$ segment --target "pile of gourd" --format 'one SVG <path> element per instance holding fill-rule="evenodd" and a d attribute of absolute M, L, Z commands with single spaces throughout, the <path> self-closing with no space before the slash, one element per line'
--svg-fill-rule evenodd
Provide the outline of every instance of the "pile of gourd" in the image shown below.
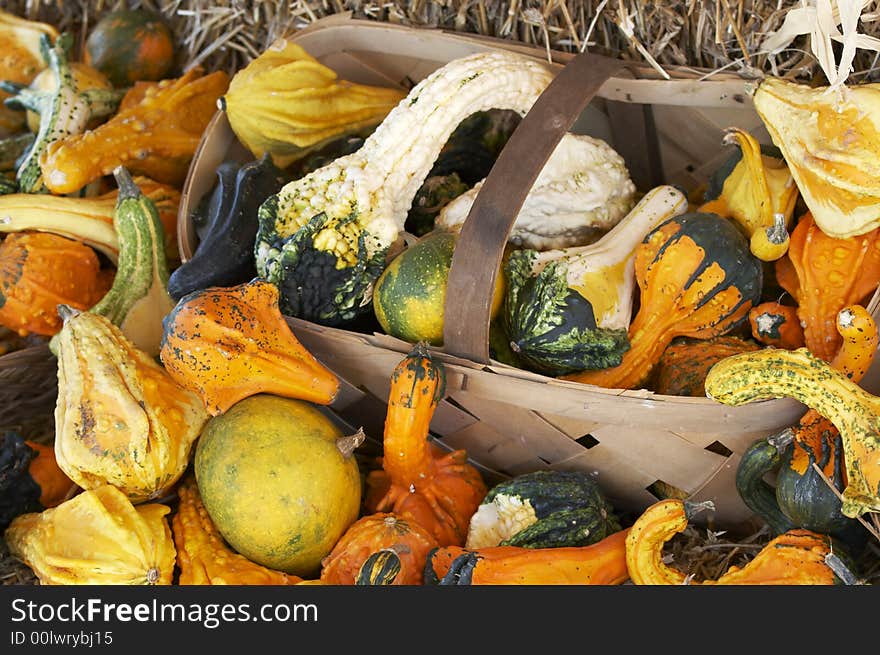
<path fill-rule="evenodd" d="M 32 77 L 6 84 L 4 162 L 0 215 L 0 326 L 46 339 L 59 364 L 54 443 L 49 447 L 7 432 L 0 443 L 0 526 L 9 549 L 46 584 L 621 584 L 681 584 L 687 576 L 662 561 L 664 545 L 708 506 L 669 497 L 625 523 L 587 473 L 537 472 L 488 488 L 464 450 L 446 451 L 428 440 L 431 417 L 444 392 L 445 372 L 426 346 L 441 334 L 444 285 L 459 228 L 485 175 L 515 125 L 553 77 L 543 64 L 509 53 L 480 54 L 450 62 L 408 92 L 347 83 L 296 45 L 281 40 L 233 77 L 194 69 L 173 78 L 173 56 L 160 72 L 144 70 L 139 56 L 163 28 L 155 16 L 112 15 L 95 26 L 85 62 L 71 62 L 70 40 L 53 29 L 0 13 L 0 40 L 21 57 Z M 562 140 L 516 220 L 496 301 L 494 354 L 513 364 L 579 382 L 710 396 L 730 404 L 789 394 L 814 407 L 787 436 L 756 443 L 740 467 L 739 491 L 775 535 L 743 568 L 731 567 L 718 584 L 826 584 L 859 580 L 855 563 L 869 542 L 860 515 L 880 510 L 876 399 L 857 387 L 877 348 L 877 326 L 861 305 L 880 280 L 880 257 L 868 205 L 868 181 L 816 191 L 839 167 L 820 178 L 802 150 L 831 137 L 803 119 L 797 137 L 771 128 L 789 124 L 809 90 L 782 82 L 760 85 L 755 101 L 782 151 L 763 151 L 745 131 L 730 131 L 739 151 L 710 183 L 688 197 L 670 185 L 637 194 L 620 156 L 601 140 L 569 134 Z M 355 328 L 366 317 L 415 345 L 392 373 L 381 459 L 355 457 L 364 433 L 345 434 L 326 409 L 339 393 L 339 379 L 299 344 L 284 315 Z M 181 265 L 175 240 L 180 189 L 195 148 L 218 103 L 253 161 L 225 163 L 192 218 L 200 240 L 194 256 Z M 140 44 L 140 51 L 104 48 L 124 59 L 104 62 L 97 46 L 112 37 Z M 816 92 L 808 96 L 823 128 L 840 108 Z M 99 85 L 100 64 L 120 77 Z M 771 489 L 762 476 L 776 470 L 779 484 Z M 795 220 L 799 193 L 810 208 Z M 25 128 L 25 108 L 37 122 Z"/>

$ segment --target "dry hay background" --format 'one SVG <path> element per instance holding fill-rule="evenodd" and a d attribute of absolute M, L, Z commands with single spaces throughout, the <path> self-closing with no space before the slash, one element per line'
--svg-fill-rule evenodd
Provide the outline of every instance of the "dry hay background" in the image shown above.
<path fill-rule="evenodd" d="M 751 76 L 771 73 L 791 78 L 824 82 L 823 74 L 808 49 L 807 37 L 798 37 L 789 48 L 772 58 L 760 50 L 764 36 L 780 27 L 787 11 L 801 2 L 797 0 L 685 0 L 656 3 L 642 0 L 547 0 L 542 2 L 531 0 L 389 0 L 381 2 L 366 0 L 324 0 L 280 2 L 261 0 L 176 0 L 169 2 L 133 2 L 94 0 L 0 0 L 0 9 L 74 32 L 80 48 L 90 28 L 105 12 L 124 7 L 146 7 L 163 13 L 176 35 L 182 69 L 199 64 L 210 70 L 223 69 L 233 74 L 277 38 L 333 13 L 350 12 L 356 17 L 413 26 L 477 33 L 564 51 L 590 51 L 642 62 L 646 53 L 661 66 L 684 66 L 708 72 L 725 69 Z M 683 534 L 674 537 L 667 548 L 667 559 L 697 580 L 718 578 L 730 565 L 744 565 L 771 538 L 765 527 L 751 535 L 734 537 L 689 525 Z M 29 568 L 10 556 L 0 538 L 0 584 L 38 584 Z M 878 53 L 859 51 L 849 81 L 854 84 L 878 79 Z M 864 583 L 880 582 L 880 542 L 869 543 L 868 568 L 862 571 Z M 880 20 L 864 13 L 860 32 L 880 37 Z"/>
<path fill-rule="evenodd" d="M 181 65 L 203 64 L 208 69 L 236 70 L 289 30 L 302 28 L 323 16 L 349 11 L 356 17 L 407 25 L 477 33 L 567 51 L 587 50 L 644 62 L 646 53 L 662 66 L 684 66 L 707 70 L 730 69 L 750 76 L 770 73 L 805 80 L 824 77 L 809 50 L 806 36 L 798 37 L 789 48 L 772 58 L 760 49 L 765 35 L 779 28 L 788 10 L 799 5 L 801 0 L 672 0 L 663 3 L 632 0 L 295 0 L 287 2 L 260 0 L 173 0 L 168 2 L 84 0 L 0 0 L 0 8 L 33 19 L 39 19 L 78 33 L 81 44 L 90 26 L 105 12 L 120 7 L 147 7 L 161 12 L 171 23 L 181 46 Z M 850 82 L 872 81 L 878 77 L 878 53 L 867 51 L 858 52 Z M 880 37 L 880 19 L 873 4 L 863 12 L 860 32 Z"/>

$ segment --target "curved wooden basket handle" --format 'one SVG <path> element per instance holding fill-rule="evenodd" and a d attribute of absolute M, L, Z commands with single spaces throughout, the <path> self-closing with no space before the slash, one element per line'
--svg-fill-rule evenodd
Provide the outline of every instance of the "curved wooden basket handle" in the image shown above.
<path fill-rule="evenodd" d="M 607 79 L 624 66 L 624 62 L 583 52 L 569 62 L 551 82 L 516 128 L 497 159 L 475 200 L 463 225 L 454 251 L 448 278 L 444 315 L 444 352 L 480 363 L 489 363 L 489 330 L 491 301 L 505 246 L 515 220 L 528 194 L 544 166 L 564 134 L 568 131 Z"/>

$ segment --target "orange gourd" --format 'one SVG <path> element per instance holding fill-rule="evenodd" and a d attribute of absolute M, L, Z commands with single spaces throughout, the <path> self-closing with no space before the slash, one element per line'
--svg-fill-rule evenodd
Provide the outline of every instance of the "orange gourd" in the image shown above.
<path fill-rule="evenodd" d="M 9 234 L 0 244 L 0 324 L 24 336 L 30 333 L 48 336 L 54 335 L 61 329 L 62 321 L 57 312 L 57 306 L 62 303 L 81 310 L 88 309 L 101 299 L 112 283 L 112 271 L 102 270 L 97 255 L 92 249 L 77 241 L 53 234 L 33 232 Z"/>
<path fill-rule="evenodd" d="M 616 585 L 625 582 L 629 577 L 626 558 L 626 539 L 629 529 L 624 529 L 614 533 L 594 544 L 582 547 L 541 548 L 536 549 L 507 546 L 490 547 L 472 550 L 453 546 L 438 549 L 429 556 L 426 576 L 433 582 L 446 585 Z"/>
<path fill-rule="evenodd" d="M 232 287 L 212 287 L 183 296 L 163 322 L 164 330 L 159 356 L 167 371 L 177 383 L 199 395 L 212 417 L 221 414 L 244 397 L 265 393 L 327 405 L 334 400 L 340 380 L 301 345 L 281 314 L 278 305 L 279 292 L 275 285 L 259 279 Z"/>
<path fill-rule="evenodd" d="M 446 452 L 427 440 L 430 421 L 445 389 L 445 369 L 432 358 L 426 346 L 420 343 L 399 363 L 393 372 L 384 432 L 382 470 L 372 471 L 367 476 L 366 508 L 372 512 L 393 512 L 405 520 L 417 523 L 432 533 L 440 545 L 464 545 L 470 520 L 488 490 L 478 471 L 466 461 L 467 455 L 465 450 Z"/>
<path fill-rule="evenodd" d="M 749 320 L 752 336 L 762 344 L 779 348 L 794 349 L 805 346 L 804 331 L 797 314 L 797 307 L 770 301 L 755 306 L 749 312 Z"/>
<path fill-rule="evenodd" d="M 439 545 L 433 535 L 420 525 L 390 513 L 377 513 L 362 517 L 350 526 L 337 543 L 329 555 L 323 560 L 320 578 L 324 584 L 355 585 L 363 564 L 375 553 L 384 550 L 391 550 L 397 554 L 400 568 L 391 585 L 419 585 L 423 583 L 423 575 L 428 553 Z"/>
<path fill-rule="evenodd" d="M 630 579 L 636 585 L 679 585 L 686 584 L 749 585 L 834 585 L 837 579 L 833 570 L 826 561 L 833 549 L 830 537 L 802 529 L 791 530 L 773 539 L 744 567 L 732 566 L 716 580 L 697 581 L 689 580 L 686 575 L 664 561 L 663 548 L 666 542 L 686 528 L 691 517 L 700 510 L 713 507 L 711 503 L 690 503 L 686 501 L 670 499 L 653 504 L 642 513 L 632 526 L 626 538 L 626 563 Z"/>
<path fill-rule="evenodd" d="M 846 305 L 863 304 L 880 282 L 880 227 L 862 235 L 846 238 L 834 238 L 827 235 L 817 226 L 811 213 L 807 212 L 801 217 L 792 233 L 788 254 L 776 262 L 776 274 L 778 282 L 797 302 L 797 313 L 804 330 L 805 345 L 815 356 L 830 362 L 840 346 L 841 338 L 836 327 L 836 316 Z"/>

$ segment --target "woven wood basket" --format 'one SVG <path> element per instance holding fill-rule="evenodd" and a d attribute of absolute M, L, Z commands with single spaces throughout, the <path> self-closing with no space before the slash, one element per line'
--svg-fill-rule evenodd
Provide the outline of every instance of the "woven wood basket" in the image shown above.
<path fill-rule="evenodd" d="M 434 351 L 447 368 L 448 388 L 430 427 L 439 444 L 466 450 L 473 461 L 501 478 L 541 469 L 596 471 L 602 488 L 617 507 L 638 512 L 657 500 L 656 488 L 670 485 L 694 500 L 714 500 L 713 526 L 735 526 L 753 517 L 736 492 L 734 478 L 741 453 L 757 439 L 795 423 L 805 409 L 793 400 L 772 400 L 733 409 L 704 398 L 662 396 L 643 390 L 615 390 L 562 381 L 510 367 L 488 358 L 489 304 L 504 243 L 525 196 L 562 134 L 568 130 L 603 137 L 625 158 L 636 185 L 643 190 L 660 183 L 678 183 L 693 189 L 730 153 L 721 149 L 722 129 L 734 125 L 748 130 L 764 143 L 770 142 L 747 94 L 747 79 L 723 73 L 701 81 L 692 70 L 672 71 L 672 80 L 659 79 L 650 68 L 586 54 L 575 56 L 478 36 L 415 29 L 333 16 L 289 37 L 346 79 L 369 84 L 401 85 L 418 81 L 451 59 L 488 49 L 511 50 L 546 61 L 550 55 L 558 75 L 517 128 L 488 177 L 464 225 L 453 260 L 445 311 L 444 348 Z M 290 325 L 306 347 L 346 381 L 348 390 L 332 407 L 352 425 L 362 425 L 368 433 L 380 439 L 391 372 L 412 345 L 385 335 L 359 333 L 289 318 Z M 251 160 L 231 130 L 224 114 L 218 111 L 204 135 L 185 184 L 178 224 L 181 259 L 187 261 L 196 245 L 189 212 L 213 183 L 216 166 L 225 159 Z M 876 386 L 877 372 L 872 369 L 863 386 Z"/>

